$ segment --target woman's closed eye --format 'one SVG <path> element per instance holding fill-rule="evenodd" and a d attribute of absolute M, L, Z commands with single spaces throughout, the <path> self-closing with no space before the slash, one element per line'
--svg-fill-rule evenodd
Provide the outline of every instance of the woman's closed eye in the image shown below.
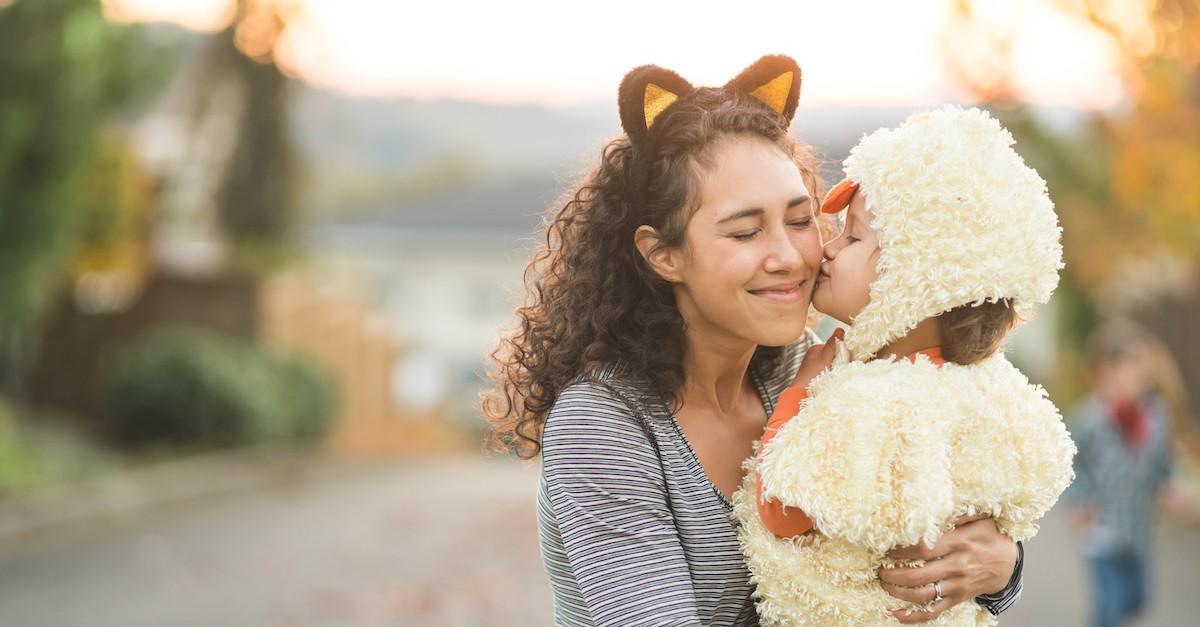
<path fill-rule="evenodd" d="M 813 218 L 809 217 L 804 219 L 796 220 L 788 222 L 788 226 L 799 229 L 804 229 L 812 226 L 815 222 Z"/>
<path fill-rule="evenodd" d="M 757 235 L 760 231 L 760 228 L 747 231 L 742 231 L 729 234 L 729 237 L 738 241 L 748 241 Z"/>

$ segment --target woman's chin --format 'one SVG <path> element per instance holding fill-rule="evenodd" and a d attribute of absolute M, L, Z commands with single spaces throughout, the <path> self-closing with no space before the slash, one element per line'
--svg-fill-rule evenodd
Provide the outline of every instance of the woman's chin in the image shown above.
<path fill-rule="evenodd" d="M 773 329 L 764 332 L 756 339 L 756 343 L 761 346 L 774 347 L 787 345 L 798 341 L 805 333 L 807 329 L 807 320 L 802 318 L 799 324 L 792 328 L 782 329 Z"/>

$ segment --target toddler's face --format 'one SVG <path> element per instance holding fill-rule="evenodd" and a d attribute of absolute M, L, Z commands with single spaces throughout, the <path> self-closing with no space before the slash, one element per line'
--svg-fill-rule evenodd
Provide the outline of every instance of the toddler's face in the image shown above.
<path fill-rule="evenodd" d="M 846 324 L 866 306 L 870 299 L 870 285 L 878 277 L 877 264 L 881 251 L 875 232 L 871 225 L 875 217 L 867 208 L 865 194 L 860 190 L 855 192 L 847 208 L 844 228 L 839 235 L 824 246 L 825 261 L 822 265 L 813 297 L 813 305 L 817 310 Z"/>

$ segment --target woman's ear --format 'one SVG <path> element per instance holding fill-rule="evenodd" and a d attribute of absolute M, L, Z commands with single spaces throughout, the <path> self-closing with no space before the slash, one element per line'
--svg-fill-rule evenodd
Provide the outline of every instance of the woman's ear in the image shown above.
<path fill-rule="evenodd" d="M 681 282 L 679 251 L 663 244 L 656 230 L 648 225 L 640 225 L 635 232 L 635 244 L 640 253 L 652 270 L 667 282 Z"/>

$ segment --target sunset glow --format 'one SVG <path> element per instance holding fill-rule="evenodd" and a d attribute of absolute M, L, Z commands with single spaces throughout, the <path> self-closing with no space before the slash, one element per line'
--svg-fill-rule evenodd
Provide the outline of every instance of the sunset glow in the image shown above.
<path fill-rule="evenodd" d="M 761 54 L 778 51 L 795 57 L 804 69 L 802 105 L 923 105 L 956 98 L 955 88 L 945 69 L 941 40 L 949 0 L 811 2 L 774 0 L 744 3 L 747 8 L 720 13 L 634 0 L 610 0 L 601 7 L 550 0 L 515 0 L 505 3 L 481 2 L 416 3 L 369 0 L 292 0 L 300 9 L 285 33 L 277 54 L 282 67 L 310 83 L 362 97 L 456 98 L 498 103 L 529 102 L 555 105 L 608 99 L 625 71 L 644 63 L 655 63 L 676 70 L 695 84 L 720 84 Z M 1104 35 L 1060 14 L 1045 0 L 1014 0 L 997 4 L 1014 32 L 1014 84 L 1029 102 L 1095 108 L 1114 107 L 1122 96 L 1113 46 Z M 232 0 L 104 0 L 112 18 L 122 20 L 170 20 L 198 30 L 214 31 L 228 22 Z"/>

